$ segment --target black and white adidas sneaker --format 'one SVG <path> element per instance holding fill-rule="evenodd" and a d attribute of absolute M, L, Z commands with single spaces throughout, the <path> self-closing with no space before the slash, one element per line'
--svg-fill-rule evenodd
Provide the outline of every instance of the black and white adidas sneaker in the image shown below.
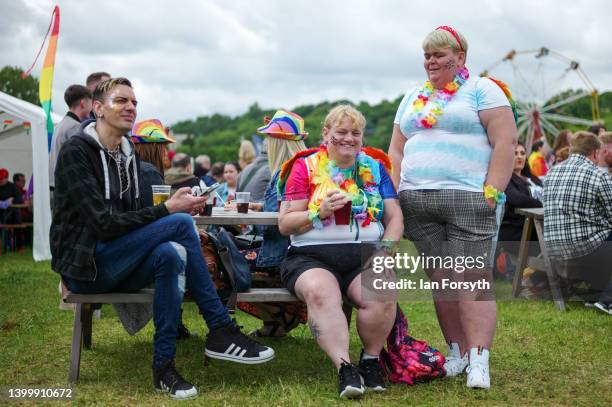
<path fill-rule="evenodd" d="M 208 334 L 205 347 L 205 355 L 211 358 L 224 360 L 246 364 L 257 364 L 266 362 L 274 358 L 275 354 L 273 349 L 262 345 L 242 333 L 239 326 L 234 322 L 224 327 L 213 330 Z"/>
<path fill-rule="evenodd" d="M 168 393 L 172 399 L 179 400 L 185 400 L 197 397 L 198 393 L 194 385 L 185 380 L 177 371 L 173 359 L 166 359 L 158 366 L 153 366 L 153 380 L 156 391 L 163 393 Z"/>

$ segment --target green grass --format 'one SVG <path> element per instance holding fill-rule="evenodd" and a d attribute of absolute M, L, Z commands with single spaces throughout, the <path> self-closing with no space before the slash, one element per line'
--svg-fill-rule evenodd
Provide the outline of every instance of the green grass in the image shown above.
<path fill-rule="evenodd" d="M 178 343 L 177 365 L 183 375 L 197 385 L 200 395 L 197 399 L 180 405 L 333 405 L 337 404 L 455 406 L 482 405 L 605 406 L 612 400 L 612 347 L 610 343 L 612 318 L 577 304 L 570 304 L 568 313 L 561 313 L 550 302 L 507 301 L 499 303 L 499 321 L 491 362 L 492 388 L 489 392 L 469 390 L 464 385 L 465 378 L 444 379 L 411 387 L 394 385 L 384 394 L 368 394 L 359 402 L 337 400 L 336 375 L 332 365 L 314 343 L 306 326 L 294 330 L 289 338 L 265 340 L 278 352 L 276 359 L 264 365 L 250 366 L 214 361 L 205 367 L 203 361 L 205 327 L 192 303 L 184 305 L 186 325 L 199 334 L 199 338 Z M 0 255 L 0 386 L 35 387 L 66 387 L 73 313 L 58 310 L 57 275 L 51 271 L 49 262 L 33 263 L 31 253 Z M 133 337 L 124 332 L 111 307 L 104 306 L 102 320 L 94 320 L 93 350 L 83 350 L 80 381 L 75 389 L 77 405 L 175 405 L 166 396 L 155 394 L 151 382 L 152 324 Z M 411 323 L 412 334 L 441 349 L 444 344 L 436 320 L 432 304 L 428 302 L 401 303 Z M 258 326 L 258 321 L 244 314 L 238 314 L 239 323 L 250 331 Z M 358 356 L 360 345 L 353 323 L 351 350 L 353 357 Z"/>

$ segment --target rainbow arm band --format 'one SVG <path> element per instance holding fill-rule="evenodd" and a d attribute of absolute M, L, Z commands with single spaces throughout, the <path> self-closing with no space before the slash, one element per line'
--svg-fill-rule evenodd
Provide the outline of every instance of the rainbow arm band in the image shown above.
<path fill-rule="evenodd" d="M 506 201 L 506 196 L 504 192 L 503 191 L 499 191 L 494 187 L 491 185 L 488 185 L 484 186 L 484 195 L 486 199 L 491 199 L 498 204 L 504 204 Z"/>

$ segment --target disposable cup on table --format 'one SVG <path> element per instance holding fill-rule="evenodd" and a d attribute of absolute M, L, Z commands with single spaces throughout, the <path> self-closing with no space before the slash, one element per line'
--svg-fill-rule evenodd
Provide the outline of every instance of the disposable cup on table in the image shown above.
<path fill-rule="evenodd" d="M 236 195 L 236 200 L 237 212 L 240 213 L 248 213 L 249 204 L 250 200 L 250 192 L 237 192 Z"/>

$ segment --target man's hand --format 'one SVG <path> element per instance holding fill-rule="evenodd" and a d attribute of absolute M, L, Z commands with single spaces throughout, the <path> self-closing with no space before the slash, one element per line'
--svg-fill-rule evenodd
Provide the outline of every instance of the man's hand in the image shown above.
<path fill-rule="evenodd" d="M 196 213 L 200 211 L 204 206 L 209 195 L 203 195 L 199 197 L 192 196 L 191 188 L 185 187 L 176 191 L 176 192 L 170 199 L 165 202 L 167 209 L 170 214 L 179 212 Z"/>

